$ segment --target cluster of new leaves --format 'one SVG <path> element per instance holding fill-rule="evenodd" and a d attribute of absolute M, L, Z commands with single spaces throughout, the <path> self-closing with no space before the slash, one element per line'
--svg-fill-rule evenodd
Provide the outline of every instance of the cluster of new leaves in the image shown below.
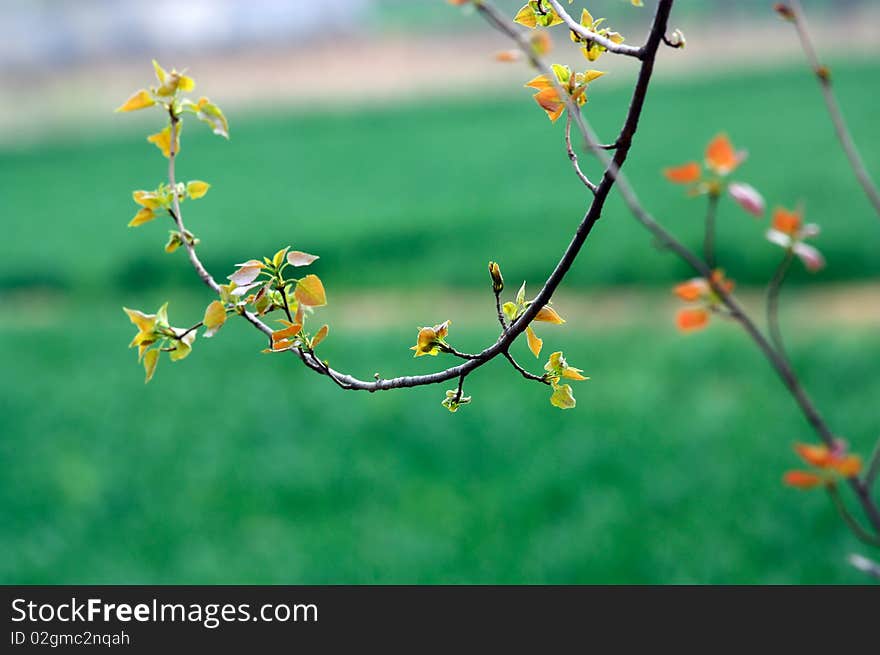
<path fill-rule="evenodd" d="M 735 149 L 728 137 L 723 133 L 715 136 L 706 147 L 704 165 L 694 161 L 665 169 L 664 174 L 671 182 L 686 186 L 689 197 L 707 196 L 713 215 L 717 201 L 726 194 L 748 213 L 760 219 L 765 213 L 765 202 L 761 194 L 751 185 L 727 179 L 748 156 L 745 151 Z M 726 279 L 721 269 L 715 269 L 711 279 L 694 278 L 676 286 L 673 292 L 689 305 L 678 312 L 676 322 L 681 331 L 691 331 L 705 327 L 712 313 L 725 313 L 718 292 L 729 294 L 733 289 L 733 282 Z M 799 257 L 809 271 L 819 271 L 824 265 L 824 259 L 819 251 L 804 241 L 819 234 L 819 227 L 813 224 L 803 224 L 801 209 L 793 211 L 778 206 L 774 211 L 772 225 L 765 233 L 766 240 L 785 249 L 783 262 L 786 266 L 793 255 Z M 714 224 L 709 224 L 706 230 L 714 230 Z M 711 258 L 712 253 L 707 253 L 707 258 Z"/>
<path fill-rule="evenodd" d="M 795 444 L 795 451 L 805 463 L 812 467 L 811 471 L 796 470 L 788 471 L 784 476 L 784 481 L 789 485 L 797 488 L 808 489 L 823 486 L 834 486 L 838 480 L 852 478 L 860 473 L 862 466 L 862 460 L 858 455 L 848 454 L 846 441 L 837 440 L 833 447 L 821 445 Z"/>
<path fill-rule="evenodd" d="M 237 270 L 228 277 L 230 283 L 220 286 L 221 300 L 234 306 L 238 312 L 250 307 L 258 317 L 282 309 L 286 317 L 277 321 L 283 326 L 271 334 L 271 347 L 262 352 L 282 352 L 292 349 L 302 349 L 311 352 L 329 334 L 329 327 L 325 324 L 313 333 L 305 329 L 306 321 L 316 308 L 327 304 L 326 293 L 322 282 L 317 275 L 309 274 L 299 277 L 287 277 L 287 267 L 298 268 L 308 266 L 317 260 L 318 256 L 286 247 L 276 252 L 272 258 L 264 257 L 262 261 L 253 259 L 237 265 Z"/>
<path fill-rule="evenodd" d="M 154 107 L 160 108 L 168 117 L 168 124 L 158 132 L 147 137 L 147 141 L 155 145 L 170 161 L 180 152 L 180 139 L 183 113 L 192 114 L 210 126 L 215 134 L 228 138 L 228 123 L 221 110 L 205 96 L 194 101 L 182 95 L 195 89 L 195 81 L 183 72 L 167 71 L 154 59 L 153 64 L 156 77 L 156 85 L 138 90 L 117 108 L 117 112 L 127 112 Z M 143 361 L 147 382 L 154 376 L 160 352 L 168 352 L 171 361 L 178 361 L 189 355 L 199 327 L 205 327 L 205 337 L 213 336 L 225 321 L 229 308 L 222 302 L 214 301 L 206 308 L 203 321 L 188 329 L 171 328 L 168 323 L 167 303 L 155 314 L 146 314 L 138 310 L 124 309 L 139 330 L 130 346 L 139 348 L 139 361 Z M 182 245 L 193 248 L 200 242 L 192 233 L 181 226 L 177 219 L 180 204 L 187 198 L 194 200 L 204 197 L 211 185 L 201 180 L 176 183 L 169 179 L 151 190 L 134 190 L 133 199 L 140 208 L 129 223 L 129 227 L 137 227 L 151 221 L 163 214 L 168 215 L 175 226 L 171 231 L 165 250 L 170 254 Z"/>
<path fill-rule="evenodd" d="M 760 193 L 752 186 L 742 182 L 729 181 L 728 176 L 735 171 L 746 158 L 745 151 L 737 151 L 725 134 L 717 134 L 707 146 L 703 165 L 695 161 L 665 169 L 664 174 L 672 182 L 686 186 L 690 196 L 708 196 L 709 216 L 713 217 L 718 200 L 726 194 L 747 212 L 760 219 L 765 213 L 765 202 Z M 814 272 L 823 268 L 826 262 L 820 252 L 804 241 L 819 234 L 819 227 L 814 224 L 804 224 L 801 208 L 794 211 L 778 206 L 773 213 L 771 227 L 765 231 L 766 240 L 784 249 L 783 259 L 768 289 L 768 321 L 775 321 L 775 307 L 770 300 L 778 293 L 792 259 L 798 257 L 808 270 Z M 673 290 L 676 296 L 688 304 L 677 312 L 676 322 L 679 329 L 688 332 L 704 328 L 713 314 L 728 315 L 722 298 L 733 291 L 734 283 L 726 278 L 722 269 L 716 268 L 709 279 L 701 277 L 691 279 L 675 286 Z M 795 449 L 804 461 L 814 467 L 816 471 L 792 471 L 785 474 L 784 481 L 791 486 L 804 489 L 820 486 L 832 487 L 838 479 L 857 476 L 862 466 L 859 456 L 847 454 L 845 442 L 838 440 L 833 447 L 798 444 Z M 713 221 L 707 223 L 706 230 L 715 230 Z M 711 260 L 712 253 L 706 252 L 707 260 Z M 775 345 L 781 350 L 781 342 Z"/>

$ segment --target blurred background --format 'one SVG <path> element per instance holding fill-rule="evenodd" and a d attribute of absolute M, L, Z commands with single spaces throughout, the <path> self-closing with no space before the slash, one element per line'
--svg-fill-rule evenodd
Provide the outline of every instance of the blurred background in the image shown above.
<path fill-rule="evenodd" d="M 499 260 L 512 295 L 523 279 L 534 293 L 551 270 L 589 201 L 566 160 L 560 124 L 551 124 L 521 85 L 534 75 L 524 63 L 496 63 L 494 53 L 510 47 L 473 13 L 438 0 L 154 0 L 0 1 L 0 195 L 4 238 L 0 242 L 0 426 L 0 583 L 864 583 L 844 558 L 860 548 L 821 493 L 800 493 L 781 486 L 782 471 L 798 465 L 790 445 L 814 438 L 776 377 L 737 328 L 718 319 L 702 334 L 677 334 L 670 286 L 691 274 L 673 256 L 657 250 L 615 196 L 553 303 L 568 323 L 539 329 L 547 353 L 560 349 L 593 379 L 576 385 L 577 409 L 565 413 L 550 406 L 546 387 L 525 382 L 500 360 L 466 380 L 473 403 L 452 415 L 440 406 L 446 386 L 370 395 L 344 392 L 287 358 L 259 355 L 265 343 L 249 326 L 232 321 L 182 363 L 161 362 L 155 380 L 145 387 L 122 305 L 152 311 L 168 299 L 174 325 L 198 322 L 212 295 L 196 279 L 182 251 L 166 255 L 167 227 L 158 220 L 135 230 L 125 227 L 136 209 L 129 192 L 161 183 L 166 161 L 143 138 L 163 125 L 159 112 L 111 113 L 135 90 L 152 83 L 151 58 L 191 73 L 201 93 L 223 106 L 231 125 L 228 143 L 199 124 L 186 125 L 178 179 L 204 179 L 213 185 L 205 199 L 183 206 L 187 224 L 201 239 L 201 258 L 218 279 L 236 263 L 289 245 L 322 256 L 314 267 L 327 287 L 330 305 L 319 311 L 332 328 L 322 350 L 333 366 L 363 377 L 424 373 L 447 365 L 442 359 L 410 357 L 417 327 L 451 319 L 454 345 L 476 351 L 498 336 L 485 262 Z M 687 50 L 663 49 L 627 171 L 646 206 L 688 244 L 699 246 L 705 205 L 662 179 L 662 167 L 701 158 L 706 142 L 722 129 L 751 155 L 733 177 L 757 186 L 771 206 L 805 203 L 807 219 L 820 223 L 827 270 L 811 276 L 796 266 L 782 300 L 794 365 L 832 426 L 864 455 L 880 431 L 877 414 L 880 310 L 880 225 L 846 163 L 793 31 L 764 1 L 732 2 L 677 3 L 671 23 L 687 35 Z M 880 11 L 875 2 L 805 2 L 822 58 L 831 66 L 836 91 L 869 170 L 880 176 L 876 121 Z M 767 226 L 724 199 L 719 219 L 719 260 L 754 310 L 782 252 L 762 237 Z M 609 73 L 593 84 L 585 114 L 608 140 L 620 126 L 636 67 L 606 54 L 593 66 Z M 636 44 L 645 38 L 654 2 L 639 10 L 623 0 L 592 0 L 587 7 Z M 583 68 L 586 62 L 558 27 L 551 59 Z M 518 343 L 519 360 L 537 373 L 542 366 Z M 499 3 L 512 18 L 520 3 Z"/>

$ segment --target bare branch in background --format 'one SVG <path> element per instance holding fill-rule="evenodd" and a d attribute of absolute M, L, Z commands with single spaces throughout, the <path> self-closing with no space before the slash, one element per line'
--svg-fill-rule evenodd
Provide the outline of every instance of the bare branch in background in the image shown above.
<path fill-rule="evenodd" d="M 816 49 L 810 34 L 805 14 L 799 0 L 790 0 L 786 3 L 778 3 L 775 8 L 779 14 L 794 24 L 804 52 L 817 79 L 831 120 L 838 138 L 858 180 L 878 216 L 880 216 L 880 192 L 870 176 L 852 137 L 832 87 L 832 77 L 829 69 L 820 63 Z"/>

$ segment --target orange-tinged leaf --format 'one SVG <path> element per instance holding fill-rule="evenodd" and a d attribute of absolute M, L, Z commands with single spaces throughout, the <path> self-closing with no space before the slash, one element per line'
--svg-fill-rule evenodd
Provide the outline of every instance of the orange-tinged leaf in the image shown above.
<path fill-rule="evenodd" d="M 795 450 L 804 462 L 814 466 L 822 468 L 827 467 L 832 460 L 833 455 L 828 447 L 824 445 L 817 445 L 801 444 L 799 443 L 794 446 Z"/>
<path fill-rule="evenodd" d="M 561 116 L 565 108 L 565 103 L 560 100 L 555 88 L 550 87 L 542 90 L 535 94 L 533 97 L 539 106 L 544 109 L 551 121 L 554 122 Z"/>
<path fill-rule="evenodd" d="M 857 455 L 849 455 L 834 460 L 832 466 L 837 473 L 846 478 L 854 477 L 860 473 L 862 466 L 861 458 Z"/>
<path fill-rule="evenodd" d="M 784 483 L 789 486 L 801 489 L 811 489 L 823 484 L 824 480 L 820 475 L 810 472 L 794 470 L 785 473 L 783 477 Z"/>
<path fill-rule="evenodd" d="M 732 144 L 726 134 L 721 133 L 714 137 L 707 146 L 705 157 L 707 166 L 720 175 L 726 175 L 733 171 L 739 164 L 742 158 L 741 154 L 736 152 Z"/>
<path fill-rule="evenodd" d="M 293 324 L 281 330 L 274 331 L 272 334 L 272 341 L 275 342 L 290 339 L 288 338 L 298 335 L 302 329 L 302 324 Z"/>
<path fill-rule="evenodd" d="M 145 384 L 149 382 L 153 377 L 158 363 L 160 352 L 158 349 L 153 349 L 146 352 L 143 357 L 143 364 L 145 371 Z"/>
<path fill-rule="evenodd" d="M 701 308 L 688 308 L 679 310 L 676 319 L 676 323 L 679 330 L 686 332 L 698 330 L 703 328 L 707 325 L 709 318 L 709 314 L 708 310 Z"/>
<path fill-rule="evenodd" d="M 327 336 L 329 332 L 329 326 L 325 324 L 318 331 L 313 338 L 311 343 L 311 347 L 314 348 L 324 340 Z"/>
<path fill-rule="evenodd" d="M 323 306 L 327 304 L 326 294 L 322 282 L 316 275 L 310 274 L 299 280 L 296 285 L 294 293 L 294 297 L 303 305 L 312 307 Z"/>
<path fill-rule="evenodd" d="M 534 319 L 536 321 L 553 323 L 554 324 L 562 324 L 566 322 L 554 309 L 549 306 L 545 305 L 538 312 Z"/>
<path fill-rule="evenodd" d="M 511 63 L 515 62 L 519 60 L 521 55 L 518 50 L 504 50 L 496 53 L 494 57 L 496 61 L 504 63 Z"/>
<path fill-rule="evenodd" d="M 140 209 L 128 224 L 128 227 L 136 227 L 153 220 L 156 216 L 153 210 L 145 207 Z"/>
<path fill-rule="evenodd" d="M 141 89 L 128 98 L 122 105 L 115 110 L 117 112 L 126 112 L 133 111 L 149 107 L 156 104 L 155 101 L 147 90 Z"/>
<path fill-rule="evenodd" d="M 675 286 L 673 292 L 681 299 L 687 302 L 694 302 L 705 296 L 709 290 L 709 286 L 703 278 L 695 278 Z"/>
<path fill-rule="evenodd" d="M 781 207 L 774 209 L 773 218 L 773 228 L 788 235 L 793 235 L 799 230 L 802 220 L 799 211 L 791 211 Z"/>
<path fill-rule="evenodd" d="M 530 325 L 526 329 L 527 340 L 529 348 L 536 358 L 540 357 L 541 348 L 542 350 L 543 340 L 536 336 Z"/>
<path fill-rule="evenodd" d="M 663 172 L 667 179 L 674 183 L 681 184 L 688 184 L 693 183 L 699 180 L 701 176 L 701 170 L 700 165 L 696 162 L 690 162 L 679 166 L 666 168 Z"/>
<path fill-rule="evenodd" d="M 544 75 L 538 75 L 523 86 L 533 88 L 539 90 L 550 88 L 553 86 L 548 77 Z"/>
<path fill-rule="evenodd" d="M 292 251 L 287 254 L 287 262 L 295 267 L 300 267 L 310 265 L 320 257 L 300 251 Z"/>

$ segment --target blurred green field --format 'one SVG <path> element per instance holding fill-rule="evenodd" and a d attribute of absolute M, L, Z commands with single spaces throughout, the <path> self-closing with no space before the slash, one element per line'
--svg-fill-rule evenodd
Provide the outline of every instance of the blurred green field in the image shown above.
<path fill-rule="evenodd" d="M 376 286 L 407 288 L 421 285 L 482 286 L 486 260 L 497 258 L 512 277 L 543 281 L 586 207 L 585 191 L 571 171 L 562 144 L 562 124 L 551 125 L 524 88 L 511 97 L 436 101 L 343 113 L 231 116 L 233 138 L 227 144 L 199 124 L 186 125 L 178 177 L 204 179 L 215 185 L 206 198 L 184 207 L 188 226 L 202 238 L 204 258 L 213 271 L 231 271 L 232 264 L 291 243 L 323 257 L 325 280 L 330 288 Z M 772 205 L 806 202 L 807 216 L 825 230 L 818 243 L 830 261 L 822 280 L 875 276 L 880 268 L 874 245 L 880 229 L 836 142 L 815 84 L 804 68 L 692 81 L 660 78 L 652 91 L 627 171 L 648 208 L 691 243 L 698 244 L 704 206 L 661 178 L 662 167 L 701 157 L 706 142 L 719 130 L 728 130 L 735 143 L 752 154 L 734 177 L 753 183 Z M 161 122 L 156 115 L 106 115 L 102 132 L 26 150 L 0 152 L 0 190 L 8 218 L 0 248 L 0 289 L 39 285 L 103 293 L 155 286 L 199 285 L 180 254 L 171 259 L 162 251 L 169 225 L 158 220 L 139 229 L 124 228 L 136 209 L 129 193 L 134 188 L 152 188 L 164 178 L 164 159 L 143 137 Z M 649 249 L 649 239 L 614 197 L 595 232 L 593 244 L 572 270 L 566 285 L 671 282 L 687 272 L 676 259 Z M 780 253 L 762 238 L 766 226 L 727 202 L 720 219 L 719 253 L 730 274 L 742 282 L 765 282 Z M 875 63 L 834 65 L 837 91 L 870 170 L 880 171 L 880 142 L 875 138 L 874 85 L 880 66 Z M 610 137 L 629 98 L 622 85 L 596 83 L 588 110 L 602 134 Z"/>
<path fill-rule="evenodd" d="M 161 363 L 156 379 L 145 389 L 132 352 L 125 352 L 119 311 L 101 311 L 60 334 L 54 326 L 2 326 L 0 356 L 23 372 L 0 398 L 5 423 L 0 455 L 7 466 L 0 489 L 4 518 L 0 526 L 0 581 L 23 583 L 600 583 L 864 582 L 843 560 L 860 546 L 841 525 L 824 494 L 798 492 L 781 486 L 781 472 L 796 463 L 789 444 L 810 433 L 770 371 L 731 325 L 684 340 L 667 327 L 596 333 L 572 331 L 550 338 L 594 378 L 577 386 L 578 408 L 564 413 L 550 406 L 546 387 L 524 383 L 499 361 L 467 379 L 474 403 L 452 416 L 439 405 L 444 387 L 372 395 L 343 392 L 284 357 L 258 356 L 262 341 L 241 322 L 230 324 L 213 343 L 203 342 L 185 363 Z M 876 369 L 880 345 L 874 334 L 816 334 L 796 349 L 796 364 L 833 425 L 845 426 L 855 448 L 866 451 L 878 424 L 864 401 L 880 393 Z M 365 377 L 375 370 L 417 373 L 436 363 L 410 358 L 411 329 L 385 333 L 344 333 L 327 341 L 325 356 Z M 489 335 L 470 331 L 455 341 L 468 348 Z"/>
<path fill-rule="evenodd" d="M 789 445 L 812 435 L 770 370 L 732 325 L 685 338 L 673 332 L 668 315 L 645 308 L 638 325 L 615 330 L 569 325 L 541 336 L 594 378 L 577 386 L 578 409 L 566 413 L 549 406 L 546 387 L 525 383 L 498 361 L 467 379 L 474 403 L 452 416 L 439 405 L 445 386 L 372 395 L 343 392 L 285 357 L 257 355 L 264 342 L 247 326 L 234 321 L 182 363 L 161 362 L 155 381 L 144 387 L 121 304 L 152 310 L 168 296 L 178 324 L 197 319 L 208 299 L 181 256 L 161 252 L 168 232 L 157 221 L 135 231 L 124 228 L 135 209 L 127 190 L 159 183 L 164 160 L 143 141 L 144 118 L 108 117 L 109 127 L 41 145 L 0 152 L 0 184 L 6 216 L 0 250 L 0 356 L 2 362 L 0 463 L 0 583 L 792 583 L 865 582 L 844 563 L 847 553 L 860 550 L 821 493 L 798 493 L 780 485 L 782 471 L 797 464 Z M 486 287 L 485 260 L 500 259 L 508 279 L 540 284 L 569 237 L 586 203 L 560 146 L 562 125 L 551 126 L 524 91 L 504 98 L 454 99 L 348 112 L 231 116 L 233 139 L 225 144 L 194 124 L 186 127 L 180 177 L 205 179 L 215 185 L 205 199 L 185 205 L 188 224 L 202 239 L 204 260 L 219 275 L 235 262 L 291 244 L 322 256 L 317 267 L 330 293 L 363 294 L 370 327 L 356 330 L 356 315 L 335 325 L 323 351 L 332 363 L 362 377 L 426 372 L 439 361 L 410 357 L 415 324 L 457 317 L 455 302 L 438 306 L 438 316 L 409 315 L 406 303 L 393 307 L 394 325 L 378 326 L 369 300 L 376 289 L 456 291 Z M 843 160 L 810 75 L 800 69 L 690 81 L 661 78 L 649 101 L 628 172 L 645 203 L 686 239 L 698 242 L 701 207 L 659 177 L 662 166 L 700 157 L 705 142 L 722 127 L 752 155 L 736 176 L 757 186 L 771 203 L 806 200 L 808 216 L 824 225 L 819 243 L 830 263 L 820 280 L 857 280 L 880 273 L 876 250 L 879 227 Z M 864 454 L 877 434 L 876 408 L 866 401 L 879 393 L 877 330 L 812 328 L 793 341 L 794 362 L 828 420 Z M 671 257 L 655 251 L 615 198 L 565 284 L 569 292 L 625 283 L 664 286 L 688 273 Z M 762 239 L 764 226 L 728 203 L 722 218 L 720 259 L 739 281 L 761 283 L 780 254 Z M 872 85 L 880 66 L 866 63 L 834 66 L 838 91 L 869 168 L 880 169 Z M 610 134 L 626 96 L 619 85 L 594 92 L 589 111 L 603 134 Z M 456 324 L 455 345 L 477 349 L 495 337 L 490 310 L 482 327 L 475 316 Z"/>

